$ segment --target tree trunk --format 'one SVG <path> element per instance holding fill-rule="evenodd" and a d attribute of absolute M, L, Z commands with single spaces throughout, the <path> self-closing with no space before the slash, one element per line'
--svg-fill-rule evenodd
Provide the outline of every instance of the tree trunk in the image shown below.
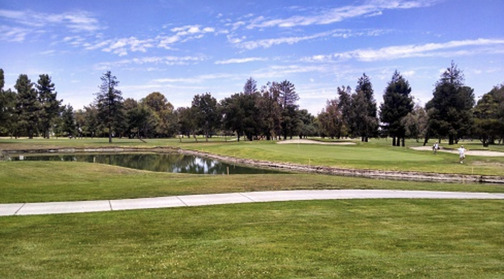
<path fill-rule="evenodd" d="M 403 137 L 402 140 L 402 147 L 405 147 L 405 137 Z"/>
<path fill-rule="evenodd" d="M 393 135 L 392 146 L 396 146 L 396 137 L 394 136 Z"/>
<path fill-rule="evenodd" d="M 112 130 L 110 124 L 108 128 L 109 132 L 109 143 L 112 143 Z"/>

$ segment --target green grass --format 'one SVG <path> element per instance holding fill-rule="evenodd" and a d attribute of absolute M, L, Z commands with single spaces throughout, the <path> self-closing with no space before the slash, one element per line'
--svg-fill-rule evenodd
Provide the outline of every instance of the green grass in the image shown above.
<path fill-rule="evenodd" d="M 112 145 L 108 144 L 106 139 L 84 139 L 80 140 L 58 139 L 40 139 L 26 140 L 5 139 L 0 139 L 0 149 L 26 149 L 60 147 L 108 147 L 112 146 L 125 147 L 141 147 L 145 148 L 162 147 L 170 147 L 194 150 L 235 157 L 280 162 L 348 168 L 387 170 L 469 174 L 486 175 L 504 175 L 504 157 L 484 157 L 468 156 L 464 164 L 458 164 L 458 155 L 439 152 L 437 155 L 424 151 L 417 151 L 407 148 L 390 146 L 390 140 L 380 139 L 373 139 L 368 143 L 361 143 L 351 146 L 317 145 L 313 144 L 295 144 L 281 145 L 271 141 L 239 142 L 225 142 L 223 138 L 214 138 L 207 142 L 201 140 L 197 143 L 190 139 L 184 139 L 181 144 L 178 139 L 149 139 L 145 144 L 138 140 L 122 139 L 116 139 Z M 468 149 L 482 149 L 480 144 L 476 142 L 463 142 Z M 408 146 L 416 146 L 421 144 L 408 140 Z M 499 147 L 491 147 L 498 150 L 503 148 Z"/>
<path fill-rule="evenodd" d="M 228 205 L 205 207 L 39 216 L 0 217 L 0 278 L 501 278 L 504 273 L 504 230 L 503 201 L 439 200 L 353 200 L 349 201 L 314 201 Z"/>
<path fill-rule="evenodd" d="M 460 191 L 497 192 L 504 192 L 504 185 L 441 183 L 396 181 L 334 176 L 314 174 L 283 174 L 251 175 L 198 175 L 165 173 L 142 171 L 106 165 L 78 162 L 57 162 L 17 161 L 15 162 L 0 162 L 0 203 L 39 202 L 136 198 L 196 194 L 275 190 L 320 189 L 393 189 Z"/>

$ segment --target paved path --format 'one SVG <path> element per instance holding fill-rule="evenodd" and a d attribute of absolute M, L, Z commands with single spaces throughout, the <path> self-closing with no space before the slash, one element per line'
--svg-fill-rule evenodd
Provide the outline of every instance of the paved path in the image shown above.
<path fill-rule="evenodd" d="M 0 216 L 27 215 L 52 214 L 74 213 L 142 209 L 198 206 L 207 205 L 261 202 L 312 200 L 355 199 L 504 199 L 504 193 L 451 192 L 421 191 L 389 190 L 299 190 L 297 191 L 272 191 L 216 194 L 177 196 L 114 200 L 81 201 L 65 202 L 27 203 L 0 204 Z"/>

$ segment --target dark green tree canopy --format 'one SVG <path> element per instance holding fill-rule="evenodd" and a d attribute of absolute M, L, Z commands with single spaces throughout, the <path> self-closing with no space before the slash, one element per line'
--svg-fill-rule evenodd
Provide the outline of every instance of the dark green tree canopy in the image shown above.
<path fill-rule="evenodd" d="M 33 88 L 33 84 L 26 74 L 21 74 L 16 82 L 15 86 L 14 86 L 17 92 L 16 99 L 16 113 L 18 116 L 18 124 L 20 128 L 25 130 L 29 138 L 32 139 L 36 131 L 40 109 L 40 104 L 37 97 L 37 91 Z"/>
<path fill-rule="evenodd" d="M 389 82 L 387 87 L 383 96 L 384 101 L 380 107 L 380 119 L 383 125 L 384 132 L 393 137 L 393 145 L 398 145 L 399 145 L 399 140 L 396 144 L 395 139 L 403 139 L 404 144 L 405 132 L 405 127 L 401 123 L 402 118 L 412 111 L 413 107 L 413 100 L 411 94 L 411 88 L 407 80 L 406 80 L 400 75 L 398 71 L 395 71 L 390 82 Z"/>
<path fill-rule="evenodd" d="M 449 144 L 454 144 L 462 137 L 469 134 L 472 120 L 472 114 L 471 110 L 475 104 L 473 89 L 464 85 L 462 73 L 452 61 L 451 67 L 446 70 L 441 76 L 440 80 L 436 84 L 432 99 L 425 105 L 429 115 L 428 131 L 425 144 L 430 136 L 449 137 Z"/>
<path fill-rule="evenodd" d="M 36 87 L 38 91 L 38 100 L 41 108 L 39 116 L 40 126 L 42 133 L 44 137 L 49 138 L 49 132 L 61 109 L 61 105 L 62 101 L 57 99 L 57 93 L 55 90 L 55 86 L 52 82 L 50 76 L 46 74 L 41 74 L 37 82 Z"/>

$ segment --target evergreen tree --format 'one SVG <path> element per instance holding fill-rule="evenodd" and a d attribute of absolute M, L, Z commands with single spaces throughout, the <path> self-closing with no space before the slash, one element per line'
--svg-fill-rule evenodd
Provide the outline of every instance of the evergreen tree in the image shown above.
<path fill-rule="evenodd" d="M 257 83 L 251 76 L 246 82 L 244 86 L 243 93 L 248 95 L 258 93 L 257 87 Z"/>
<path fill-rule="evenodd" d="M 473 132 L 481 141 L 486 148 L 490 144 L 494 144 L 496 139 L 502 140 L 504 137 L 504 85 L 494 87 L 490 92 L 483 95 L 474 109 L 474 119 Z"/>
<path fill-rule="evenodd" d="M 31 140 L 36 132 L 39 116 L 40 108 L 40 104 L 37 97 L 37 91 L 33 88 L 33 84 L 26 74 L 21 74 L 17 80 L 15 86 L 16 92 L 17 90 L 15 111 L 18 117 L 17 121 L 19 126 L 26 134 Z"/>
<path fill-rule="evenodd" d="M 448 137 L 450 145 L 454 144 L 462 137 L 469 134 L 472 123 L 472 114 L 471 110 L 475 103 L 474 98 L 473 89 L 464 85 L 464 80 L 463 73 L 458 69 L 456 65 L 452 62 L 451 66 L 442 74 L 440 79 L 436 84 L 432 99 L 425 105 L 429 116 L 428 129 L 424 144 L 425 146 L 430 136 Z"/>
<path fill-rule="evenodd" d="M 359 78 L 356 89 L 356 93 L 352 95 L 351 114 L 352 132 L 354 136 L 360 136 L 363 142 L 367 142 L 369 138 L 377 135 L 378 131 L 377 106 L 373 94 L 372 85 L 369 78 L 365 73 L 363 76 Z"/>
<path fill-rule="evenodd" d="M 61 116 L 62 120 L 62 126 L 61 128 L 63 135 L 68 137 L 73 138 L 77 137 L 77 127 L 73 107 L 69 104 L 64 107 L 63 108 Z"/>
<path fill-rule="evenodd" d="M 39 79 L 36 86 L 38 93 L 38 100 L 40 104 L 40 111 L 39 118 L 41 131 L 44 138 L 49 138 L 51 126 L 58 115 L 60 111 L 60 105 L 63 100 L 57 100 L 57 93 L 55 90 L 54 83 L 52 83 L 51 79 L 48 75 L 44 74 L 39 76 Z"/>
<path fill-rule="evenodd" d="M 345 87 L 341 86 L 342 87 L 338 87 L 338 106 L 339 110 L 341 113 L 341 120 L 342 122 L 340 134 L 342 136 L 348 136 L 349 133 L 351 133 L 351 126 L 350 121 L 352 105 L 351 104 L 352 99 L 351 94 L 351 90 L 350 86 Z"/>
<path fill-rule="evenodd" d="M 112 143 L 112 135 L 114 131 L 117 133 L 123 124 L 124 116 L 122 108 L 122 102 L 123 100 L 121 91 L 116 89 L 119 83 L 116 77 L 112 75 L 110 71 L 107 71 L 101 78 L 102 83 L 99 87 L 100 91 L 97 95 L 95 100 L 98 112 L 98 118 L 101 124 L 108 129 L 109 143 Z"/>
<path fill-rule="evenodd" d="M 387 87 L 383 96 L 384 100 L 380 107 L 380 119 L 383 124 L 383 129 L 386 134 L 391 135 L 393 139 L 392 146 L 399 146 L 402 138 L 402 146 L 404 146 L 405 138 L 405 128 L 401 121 L 406 115 L 412 111 L 413 107 L 413 102 L 411 94 L 411 88 L 408 82 L 396 71 L 395 71 L 390 82 L 389 82 Z"/>

